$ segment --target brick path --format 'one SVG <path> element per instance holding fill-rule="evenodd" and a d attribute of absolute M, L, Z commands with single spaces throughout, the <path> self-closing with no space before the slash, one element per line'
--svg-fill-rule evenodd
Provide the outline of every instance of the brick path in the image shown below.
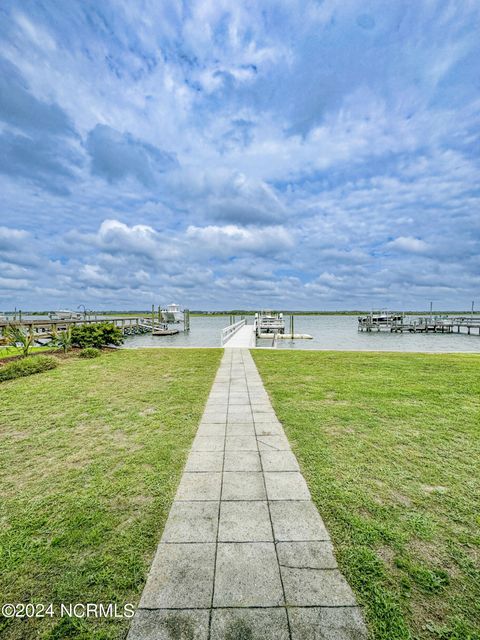
<path fill-rule="evenodd" d="M 214 383 L 156 554 L 128 638 L 134 640 L 363 640 L 367 635 L 362 615 L 349 586 L 337 567 L 328 533 L 313 502 L 283 429 L 275 414 L 249 351 L 241 349 L 226 349 Z"/>

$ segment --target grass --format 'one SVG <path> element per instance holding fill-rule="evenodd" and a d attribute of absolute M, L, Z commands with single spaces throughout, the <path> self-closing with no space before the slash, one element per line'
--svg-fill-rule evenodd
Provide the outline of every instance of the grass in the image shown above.
<path fill-rule="evenodd" d="M 35 376 L 2 383 L 0 410 L 0 442 L 2 462 L 0 469 L 0 494 L 2 505 L 0 513 L 0 598 L 1 602 L 68 603 L 117 603 L 121 612 L 126 603 L 137 603 L 207 397 L 220 359 L 220 350 L 148 349 L 105 353 L 96 360 L 67 359 L 58 369 Z M 10 640 L 64 640 L 69 638 L 103 640 L 124 637 L 129 620 L 48 618 L 25 620 L 0 620 L 0 637 Z"/>
<path fill-rule="evenodd" d="M 21 351 L 19 348 L 9 347 L 0 347 L 0 359 L 15 357 L 21 356 Z M 43 347 L 33 347 L 30 349 L 30 353 L 34 353 L 55 350 L 56 347 L 41 346 Z"/>
<path fill-rule="evenodd" d="M 340 565 L 364 606 L 372 640 L 478 640 L 480 636 L 479 504 L 480 490 L 480 356 L 446 355 L 309 352 L 278 352 L 262 350 L 252 353 L 303 470 L 314 499 L 332 535 Z"/>

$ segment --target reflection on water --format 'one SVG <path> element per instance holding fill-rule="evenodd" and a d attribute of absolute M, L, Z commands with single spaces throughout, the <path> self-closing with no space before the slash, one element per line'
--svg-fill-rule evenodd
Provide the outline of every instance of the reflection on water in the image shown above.
<path fill-rule="evenodd" d="M 311 334 L 314 340 L 278 340 L 276 349 L 300 349 L 388 351 L 448 352 L 480 352 L 480 335 L 436 334 L 392 334 L 384 332 L 377 333 L 357 332 L 357 316 L 295 316 L 295 332 Z M 220 334 L 222 329 L 229 324 L 229 316 L 224 317 L 191 317 L 191 331 L 186 334 L 182 332 L 174 336 L 154 337 L 149 334 L 127 338 L 124 346 L 129 348 L 148 347 L 220 347 Z M 257 340 L 257 346 L 270 347 L 271 340 Z M 253 323 L 253 317 L 247 317 L 248 324 Z M 286 327 L 289 328 L 289 317 L 286 317 Z"/>

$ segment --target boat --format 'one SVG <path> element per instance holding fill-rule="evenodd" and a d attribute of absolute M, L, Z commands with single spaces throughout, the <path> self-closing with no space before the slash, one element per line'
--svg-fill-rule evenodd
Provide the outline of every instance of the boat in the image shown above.
<path fill-rule="evenodd" d="M 359 316 L 358 321 L 359 325 L 367 325 L 371 326 L 388 325 L 393 323 L 397 323 L 402 322 L 403 318 L 401 314 L 398 314 L 386 312 L 377 312 L 379 313 L 372 312 L 371 314 L 364 316 Z"/>
<path fill-rule="evenodd" d="M 285 334 L 285 322 L 282 313 L 278 313 L 270 311 L 264 311 L 255 314 L 255 323 L 257 336 L 268 334 Z"/>
<path fill-rule="evenodd" d="M 52 312 L 48 314 L 50 319 L 55 320 L 77 320 L 82 318 L 82 315 L 76 312 L 69 310 L 60 310 Z"/>
<path fill-rule="evenodd" d="M 179 323 L 184 321 L 184 313 L 181 309 L 180 305 L 174 303 L 170 303 L 166 308 L 161 310 L 161 313 L 163 322 L 171 324 L 175 323 Z"/>

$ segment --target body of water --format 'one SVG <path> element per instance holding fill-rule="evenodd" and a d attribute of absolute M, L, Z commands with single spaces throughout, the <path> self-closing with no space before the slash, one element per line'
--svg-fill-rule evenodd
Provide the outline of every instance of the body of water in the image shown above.
<path fill-rule="evenodd" d="M 308 316 L 295 316 L 295 333 L 305 333 L 313 336 L 313 340 L 278 340 L 276 344 L 278 349 L 309 349 L 332 350 L 380 351 L 422 352 L 480 352 L 480 336 L 460 334 L 393 334 L 385 332 L 357 332 L 357 316 Z M 191 329 L 189 333 L 181 332 L 174 336 L 156 337 L 148 334 L 126 338 L 124 347 L 129 348 L 152 347 L 220 347 L 220 332 L 230 322 L 228 317 L 207 317 L 191 317 Z M 270 347 L 271 340 L 257 340 L 257 347 Z M 247 317 L 248 324 L 253 323 L 253 317 Z M 289 317 L 286 315 L 286 327 L 289 328 Z"/>

